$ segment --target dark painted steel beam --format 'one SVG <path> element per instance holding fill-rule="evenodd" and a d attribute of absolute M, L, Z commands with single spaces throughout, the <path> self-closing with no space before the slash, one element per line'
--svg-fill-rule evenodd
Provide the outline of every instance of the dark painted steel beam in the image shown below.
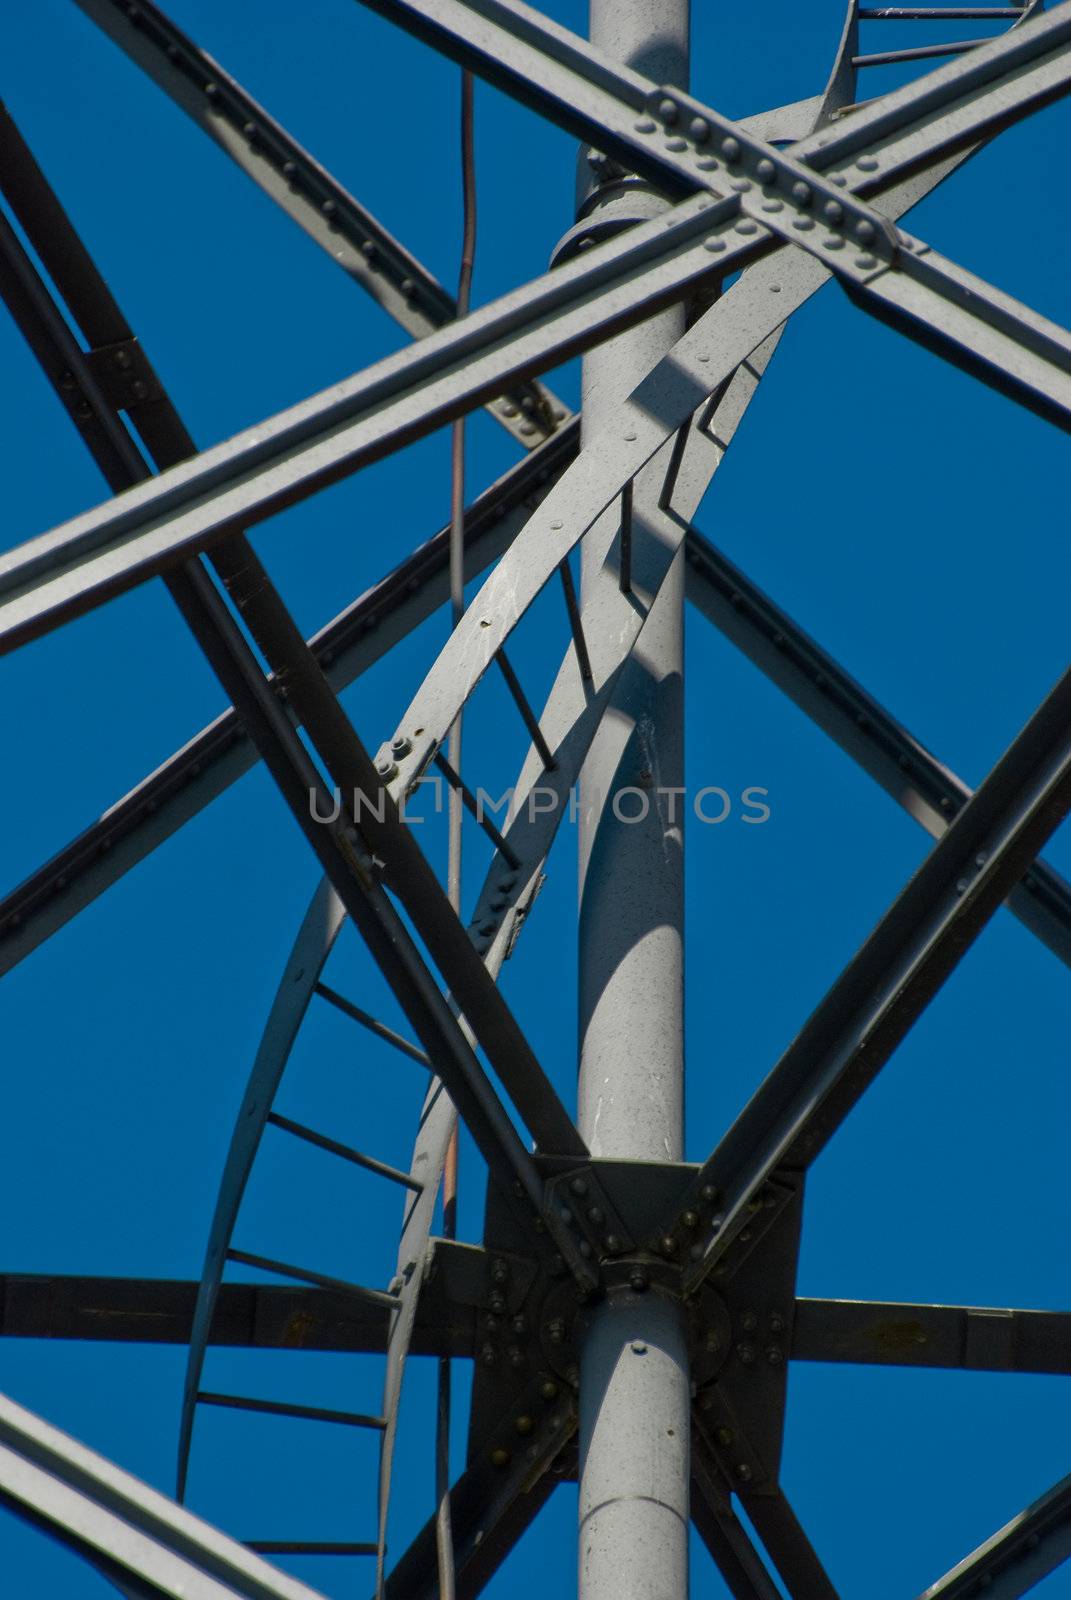
<path fill-rule="evenodd" d="M 520 1412 L 532 1426 L 521 1433 L 515 1426 L 515 1414 L 505 1417 L 450 1491 L 457 1600 L 474 1600 L 549 1498 L 559 1479 L 556 1464 L 571 1451 L 576 1422 L 571 1398 L 546 1401 L 536 1395 L 529 1412 Z M 388 1574 L 385 1590 L 386 1600 L 439 1600 L 439 1582 L 436 1552 L 436 1519 L 432 1517 Z"/>
<path fill-rule="evenodd" d="M 813 1161 L 1062 820 L 1071 804 L 1071 675 L 1062 678 L 930 854 L 706 1162 L 697 1187 L 713 1187 L 722 1197 L 717 1221 L 686 1272 L 686 1282 L 693 1290 L 745 1223 L 748 1208 L 775 1167 L 804 1168 Z"/>
<path fill-rule="evenodd" d="M 790 1354 L 793 1360 L 872 1364 L 998 1372 L 1071 1373 L 1071 1313 L 921 1304 L 848 1301 L 801 1298 L 796 1301 Z"/>
<path fill-rule="evenodd" d="M 111 1342 L 189 1344 L 199 1283 L 177 1280 L 18 1274 L 0 1275 L 0 1337 Z M 231 1282 L 221 1285 L 207 1342 L 217 1346 L 330 1350 L 381 1354 L 386 1352 L 391 1315 L 388 1307 L 326 1290 Z M 446 1297 L 434 1273 L 423 1286 L 417 1308 L 412 1348 L 415 1354 L 467 1357 L 474 1353 L 476 1308 Z"/>
<path fill-rule="evenodd" d="M 738 1488 L 738 1497 L 784 1584 L 792 1600 L 839 1600 L 838 1592 L 782 1490 L 771 1493 L 753 1493 Z"/>
<path fill-rule="evenodd" d="M 988 1600 L 1018 1600 L 1071 1556 L 1071 1475 L 1023 1511 L 938 1582 L 926 1590 L 919 1600 L 973 1600 L 978 1595 Z"/>
<path fill-rule="evenodd" d="M 692 1436 L 691 1518 L 728 1588 L 734 1600 L 782 1600 L 781 1592 L 732 1507 L 730 1493 L 704 1443 L 701 1433 L 697 1429 Z"/>
<path fill-rule="evenodd" d="M 418 260 L 228 74 L 150 0 L 133 7 L 124 0 L 75 0 L 84 12 L 325 252 L 416 339 L 454 320 L 458 312 L 455 300 Z M 541 385 L 532 381 L 488 402 L 488 410 L 529 450 L 567 421 L 566 408 Z"/>

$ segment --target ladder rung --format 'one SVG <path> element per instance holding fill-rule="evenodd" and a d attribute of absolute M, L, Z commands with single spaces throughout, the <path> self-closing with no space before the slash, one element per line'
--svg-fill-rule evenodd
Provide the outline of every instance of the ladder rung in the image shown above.
<path fill-rule="evenodd" d="M 538 722 L 524 694 L 519 681 L 502 647 L 496 653 L 495 658 L 546 770 L 555 770 L 556 763 L 543 735 Z"/>
<path fill-rule="evenodd" d="M 567 558 L 559 565 L 559 572 L 562 584 L 581 677 L 584 682 L 592 682 L 593 675 L 583 630 L 581 616 L 571 570 Z"/>
<path fill-rule="evenodd" d="M 379 1547 L 374 1543 L 259 1540 L 246 1540 L 245 1547 L 255 1553 L 273 1555 L 360 1556 L 375 1556 Z"/>
<path fill-rule="evenodd" d="M 435 764 L 447 779 L 448 783 L 460 793 L 465 806 L 484 830 L 512 869 L 517 871 L 521 861 L 492 821 L 488 818 L 469 788 L 440 750 L 434 758 Z"/>
<path fill-rule="evenodd" d="M 403 1053 L 430 1070 L 431 1062 L 423 1050 L 348 1000 L 326 984 L 317 983 L 313 991 L 324 998 L 350 1018 L 363 1026 L 378 1037 L 393 1045 Z"/>
<path fill-rule="evenodd" d="M 409 1174 L 323 1135 L 312 1129 L 274 1112 L 270 1112 L 267 1118 L 268 1122 L 315 1146 L 335 1155 L 377 1175 L 420 1193 L 423 1189 L 423 1184 Z"/>
<path fill-rule="evenodd" d="M 226 1259 L 237 1264 L 243 1264 L 292 1279 L 339 1292 L 378 1305 L 385 1305 L 393 1310 L 400 1303 L 398 1297 L 383 1291 L 370 1289 L 338 1278 L 321 1274 L 269 1258 L 231 1248 L 226 1251 Z"/>
<path fill-rule="evenodd" d="M 385 1429 L 385 1419 L 381 1417 L 256 1398 L 200 1391 L 195 1395 L 198 1403 L 220 1407 L 341 1424 L 358 1427 L 380 1430 Z"/>
<path fill-rule="evenodd" d="M 622 593 L 628 594 L 631 589 L 633 490 L 632 479 L 624 485 L 621 494 L 621 522 L 619 586 Z"/>
<path fill-rule="evenodd" d="M 984 40 L 974 40 L 877 53 L 872 55 L 852 57 L 852 65 L 857 68 L 862 68 L 897 64 L 910 61 L 934 58 L 969 52 L 978 48 L 980 44 L 988 42 Z"/>

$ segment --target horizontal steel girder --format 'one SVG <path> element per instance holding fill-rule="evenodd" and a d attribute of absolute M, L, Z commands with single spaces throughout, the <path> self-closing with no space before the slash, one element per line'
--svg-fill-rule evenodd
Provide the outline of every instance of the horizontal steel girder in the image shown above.
<path fill-rule="evenodd" d="M 1071 1312 L 802 1298 L 796 1301 L 789 1358 L 801 1361 L 908 1366 L 998 1372 L 1071 1373 Z M 113 1342 L 188 1344 L 198 1287 L 196 1281 L 8 1273 L 0 1278 L 0 1337 Z M 325 1290 L 225 1282 L 219 1290 L 207 1343 L 222 1346 L 382 1353 L 387 1349 L 390 1309 Z M 471 1357 L 475 1351 L 477 1303 L 450 1297 L 443 1275 L 432 1273 L 423 1282 L 417 1306 L 411 1349 L 418 1355 Z M 444 1250 L 444 1241 L 434 1241 L 436 1251 Z"/>

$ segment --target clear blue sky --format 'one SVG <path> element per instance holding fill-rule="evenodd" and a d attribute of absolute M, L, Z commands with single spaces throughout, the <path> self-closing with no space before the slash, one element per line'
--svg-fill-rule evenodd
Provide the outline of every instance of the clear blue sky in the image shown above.
<path fill-rule="evenodd" d="M 830 286 L 795 319 L 699 518 L 699 525 L 967 782 L 978 782 L 1067 664 L 1066 438 L 868 319 Z M 196 1277 L 234 1114 L 281 967 L 317 876 L 309 851 L 262 771 L 254 772 L 10 976 L 1 995 L 6 1136 L 0 1174 L 5 1270 Z M 214 443 L 403 345 L 406 337 L 66 0 L 36 0 L 7 16 L 0 89 L 202 447 Z M 813 1170 L 798 1289 L 809 1295 L 1066 1308 L 1068 974 L 1002 911 Z M 927 836 L 697 616 L 688 625 L 689 782 L 768 788 L 772 815 L 765 827 L 692 827 L 688 843 L 688 1157 L 701 1159 L 924 855 Z M 1059 1379 L 797 1365 L 790 1381 L 784 1484 L 845 1599 L 908 1600 L 1070 1468 L 1071 1387 Z M 456 280 L 460 225 L 455 70 L 349 0 L 171 0 L 172 13 L 449 286 Z M 222 705 L 219 689 L 157 582 L 0 663 L 6 766 L 0 881 L 11 886 L 200 728 Z M 212 1413 L 197 1425 L 190 1504 L 241 1537 L 372 1538 L 375 1444 L 314 1425 Z M 1056 184 L 1071 117 L 1065 105 L 1002 137 L 913 214 L 910 227 L 955 259 L 1064 324 L 1071 322 L 1067 210 Z M 444 522 L 448 500 L 447 440 L 439 435 L 260 527 L 254 541 L 304 629 L 314 629 Z M 4 1341 L 0 1389 L 170 1491 L 184 1356 L 181 1349 Z M 235 1238 L 242 1247 L 377 1284 L 392 1274 L 397 1196 L 268 1131 Z M 573 142 L 484 87 L 477 88 L 480 223 L 475 303 L 538 275 L 572 217 Z M 820 90 L 841 25 L 841 0 L 697 3 L 692 86 L 715 106 L 740 115 Z M 279 1108 L 406 1165 L 422 1083 L 407 1065 L 322 1006 L 300 1035 Z M 4 545 L 12 545 L 103 499 L 103 482 L 10 322 L 0 315 Z M 569 1103 L 575 1066 L 575 844 L 564 829 L 547 888 L 504 979 L 508 995 Z M 378 1359 L 213 1352 L 210 1386 L 374 1411 L 382 1382 Z M 367 744 L 388 736 L 445 635 L 440 615 L 344 697 Z M 0 1513 L 2 1592 L 83 1600 L 109 1592 L 98 1577 Z M 573 1588 L 575 1491 L 564 1488 L 490 1592 L 521 1598 Z M 430 1366 L 412 1363 L 391 1542 L 400 1551 L 431 1503 Z M 394 1015 L 370 962 L 347 929 L 327 977 L 361 1004 Z M 470 429 L 469 483 L 479 489 L 517 457 L 509 439 L 481 416 Z M 538 615 L 521 635 L 515 656 L 535 695 L 551 678 L 548 638 Z M 371 1568 L 305 1562 L 292 1569 L 330 1594 L 365 1594 Z M 475 699 L 467 750 L 503 723 L 496 689 Z M 463 1153 L 463 1228 L 478 1237 L 477 1162 Z M 704 1552 L 696 1550 L 695 1594 L 725 1593 Z M 582 0 L 555 0 L 550 13 L 583 32 Z M 1066 830 L 1048 858 L 1071 874 Z M 575 404 L 573 366 L 550 379 Z M 1038 1591 L 1053 1600 L 1071 1586 L 1059 1573 Z M 483 858 L 471 848 L 469 895 Z"/>

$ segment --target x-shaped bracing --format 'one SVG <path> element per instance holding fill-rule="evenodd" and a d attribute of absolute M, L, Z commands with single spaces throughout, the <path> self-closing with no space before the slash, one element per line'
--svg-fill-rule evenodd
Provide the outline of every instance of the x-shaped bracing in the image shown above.
<path fill-rule="evenodd" d="M 515 7 L 483 4 L 478 27 L 495 29 L 492 45 L 469 36 L 477 7 L 436 1 L 408 7 L 380 3 L 510 88 L 670 188 L 687 191 L 724 166 L 733 195 L 678 206 L 671 257 L 648 236 L 590 256 L 596 270 L 560 268 L 561 295 L 542 289 L 476 328 L 470 318 L 414 359 L 379 374 L 380 394 L 395 395 L 395 440 L 407 438 L 590 341 L 576 326 L 580 304 L 600 337 L 711 275 L 698 250 L 719 258 L 719 274 L 756 258 L 778 237 L 801 245 L 868 308 L 911 324 L 908 330 L 1061 423 L 1065 415 L 1066 339 L 903 238 L 851 193 L 878 191 L 918 162 L 918 95 L 908 90 L 847 125 L 844 134 L 803 142 L 790 160 L 704 107 L 598 63 L 586 46 Z M 367 393 L 358 383 L 333 418 L 314 403 L 281 421 L 264 460 L 226 446 L 124 498 L 123 515 L 95 514 L 16 553 L 7 567 L 8 644 L 37 633 L 159 566 L 295 812 L 303 787 L 323 786 L 279 709 L 280 689 L 310 734 L 329 778 L 384 793 L 312 656 L 235 528 L 289 497 L 371 458 L 393 435 L 372 425 L 332 455 L 332 432 L 358 418 Z M 800 1172 L 1058 823 L 1067 806 L 1067 684 L 1064 680 L 955 822 L 846 976 L 859 980 L 869 963 L 900 981 L 861 1011 L 846 980 L 836 987 L 733 1130 L 696 1178 L 696 1189 L 646 1243 L 692 1294 L 735 1246 L 778 1172 Z M 477 1037 L 544 1148 L 576 1159 L 575 1135 L 502 1003 L 460 948 L 465 936 L 440 909 L 433 882 L 385 796 L 385 817 L 368 836 L 311 840 L 345 902 L 387 967 L 406 1008 L 495 1171 L 523 1192 L 525 1227 L 541 1212 L 533 1243 L 552 1239 L 583 1293 L 592 1293 L 595 1267 L 623 1254 L 564 1229 L 537 1168 L 517 1140 L 482 1069 L 415 951 L 406 951 L 397 917 L 376 879 L 376 862 L 415 918 Z M 1064 19 L 1062 14 L 935 77 L 931 95 L 956 84 L 973 103 L 927 129 L 931 165 L 1063 90 Z M 94 371 L 83 363 L 79 386 L 100 429 L 95 451 L 115 485 L 141 476 L 114 415 L 123 402 L 94 392 Z M 214 539 L 218 574 L 276 670 L 269 687 L 200 562 L 170 567 L 206 539 Z M 548 305 L 555 334 L 542 349 L 525 348 L 509 321 Z M 707 1514 L 707 1537 L 747 1567 L 723 1506 Z M 445 379 L 458 390 L 411 412 L 406 385 Z M 93 565 L 112 539 L 137 553 L 100 583 Z M 1003 91 L 987 109 L 984 87 L 1012 65 L 1019 72 L 1017 105 Z M 224 505 L 199 522 L 190 496 L 207 484 Z M 483 366 L 462 348 L 468 334 L 500 340 Z M 23 278 L 24 318 L 48 325 L 48 311 Z M 874 178 L 874 149 L 902 134 L 899 155 Z M 53 579 L 70 544 L 82 544 L 89 563 L 88 583 L 77 560 Z M 160 465 L 187 452 L 172 427 L 172 447 L 154 451 Z M 964 317 L 956 301 L 966 291 L 976 294 L 982 315 Z M 770 1547 L 793 1543 L 788 1523 L 764 1533 Z M 415 750 L 396 788 L 403 789 L 427 752 Z M 589 1183 L 592 1170 L 581 1165 L 568 1181 Z M 502 1070 L 517 1049 L 525 1071 Z M 620 463 L 627 482 L 636 469 L 632 458 Z M 180 519 L 167 533 L 156 514 Z M 287 449 L 299 465 L 288 479 Z M 837 164 L 855 166 L 853 184 Z"/>

